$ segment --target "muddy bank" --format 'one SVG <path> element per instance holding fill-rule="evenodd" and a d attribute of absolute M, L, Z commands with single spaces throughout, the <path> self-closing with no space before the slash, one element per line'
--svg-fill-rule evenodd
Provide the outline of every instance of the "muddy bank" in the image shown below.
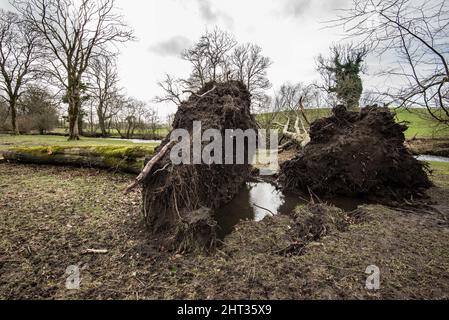
<path fill-rule="evenodd" d="M 342 105 L 333 110 L 333 116 L 315 121 L 310 128 L 311 141 L 297 157 L 290 161 L 285 162 L 281 167 L 280 181 L 286 190 L 301 190 L 319 194 L 335 194 L 351 196 L 360 196 L 388 200 L 401 201 L 422 196 L 431 185 L 424 165 L 413 157 L 404 144 L 407 127 L 395 122 L 394 116 L 388 108 L 368 107 L 363 109 L 359 112 L 349 112 Z"/>
<path fill-rule="evenodd" d="M 440 157 L 449 157 L 449 139 L 414 139 L 406 141 L 406 145 L 411 151 L 415 155 L 430 155 Z"/>

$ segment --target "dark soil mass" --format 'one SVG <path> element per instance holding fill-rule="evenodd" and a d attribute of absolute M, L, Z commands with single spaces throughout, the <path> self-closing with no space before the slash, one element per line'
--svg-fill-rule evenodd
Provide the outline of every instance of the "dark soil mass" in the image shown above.
<path fill-rule="evenodd" d="M 432 186 L 423 164 L 414 158 L 404 145 L 406 126 L 395 122 L 393 113 L 387 108 L 382 108 L 374 106 L 365 108 L 358 112 L 348 112 L 344 106 L 339 106 L 334 109 L 334 116 L 315 121 L 311 127 L 311 141 L 297 157 L 281 165 L 280 183 L 288 190 L 300 190 L 311 191 L 317 194 L 334 194 L 354 196 L 365 196 L 400 201 L 422 195 L 425 190 Z"/>
<path fill-rule="evenodd" d="M 146 223 L 153 233 L 168 231 L 176 249 L 181 250 L 199 247 L 208 247 L 213 245 L 216 236 L 215 231 L 216 223 L 213 218 L 212 210 L 217 208 L 229 202 L 238 192 L 252 170 L 249 164 L 237 165 L 172 165 L 169 152 L 154 167 L 154 173 L 149 175 L 144 184 L 143 196 L 144 212 Z M 223 141 L 226 129 L 256 129 L 256 122 L 250 111 L 250 94 L 246 88 L 241 82 L 232 81 L 225 83 L 210 83 L 181 105 L 175 117 L 173 129 L 186 129 L 192 138 L 194 121 L 201 121 L 202 132 L 212 128 L 220 130 Z M 163 142 L 156 153 L 169 143 L 170 134 Z M 203 146 L 210 144 L 210 142 L 203 142 Z"/>

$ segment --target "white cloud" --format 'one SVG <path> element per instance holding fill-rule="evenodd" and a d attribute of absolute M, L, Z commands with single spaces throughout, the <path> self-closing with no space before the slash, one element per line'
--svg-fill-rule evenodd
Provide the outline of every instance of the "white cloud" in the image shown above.
<path fill-rule="evenodd" d="M 180 77 L 187 77 L 191 69 L 186 62 L 178 58 L 178 53 L 191 41 L 196 41 L 207 28 L 212 29 L 215 25 L 233 33 L 239 42 L 251 42 L 262 46 L 264 54 L 270 57 L 275 62 L 269 71 L 270 79 L 276 88 L 286 81 L 297 82 L 309 82 L 318 78 L 315 68 L 315 57 L 321 53 L 327 54 L 330 45 L 341 40 L 340 30 L 324 29 L 323 22 L 336 17 L 335 9 L 342 8 L 352 2 L 352 0 L 339 0 L 335 1 L 321 0 L 281 0 L 277 1 L 267 0 L 150 0 L 143 1 L 134 0 L 117 0 L 117 5 L 121 8 L 127 22 L 134 28 L 139 41 L 125 44 L 121 48 L 122 53 L 119 59 L 119 70 L 123 85 L 129 95 L 150 102 L 160 91 L 156 84 L 167 73 Z M 159 109 L 161 116 L 176 111 L 173 106 L 161 105 Z M 4 7 L 7 1 L 0 0 L 0 7 Z"/>

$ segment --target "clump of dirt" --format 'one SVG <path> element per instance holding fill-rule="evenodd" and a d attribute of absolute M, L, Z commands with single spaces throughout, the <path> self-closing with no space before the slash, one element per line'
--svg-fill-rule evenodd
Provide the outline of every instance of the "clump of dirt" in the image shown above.
<path fill-rule="evenodd" d="M 213 218 L 212 210 L 217 208 L 229 202 L 237 193 L 251 172 L 251 167 L 247 160 L 253 156 L 248 154 L 248 148 L 245 148 L 245 164 L 234 165 L 208 164 L 192 164 L 172 165 L 169 152 L 153 167 L 153 173 L 148 176 L 143 185 L 143 208 L 145 220 L 147 225 L 153 233 L 161 233 L 168 232 L 173 248 L 181 251 L 199 248 L 208 248 L 214 246 L 216 235 L 216 223 Z M 221 131 L 223 163 L 225 158 L 225 130 L 232 129 L 257 129 L 256 122 L 250 111 L 250 94 L 242 82 L 231 81 L 224 83 L 209 83 L 197 93 L 192 93 L 191 97 L 181 105 L 175 117 L 173 129 L 186 129 L 190 136 L 191 155 L 193 156 L 192 138 L 194 129 L 193 121 L 201 121 L 201 130 L 203 134 L 208 128 Z M 169 143 L 171 134 L 169 134 L 156 151 L 156 154 Z M 203 147 L 211 143 L 203 141 Z M 234 148 L 234 158 L 236 157 Z"/>
<path fill-rule="evenodd" d="M 335 207 L 324 204 L 310 204 L 298 207 L 288 215 L 279 215 L 266 218 L 259 222 L 250 221 L 242 222 L 237 226 L 235 232 L 226 237 L 224 251 L 234 256 L 237 255 L 245 256 L 256 253 L 268 253 L 284 256 L 291 256 L 304 254 L 306 248 L 310 243 L 318 241 L 324 237 L 340 232 L 344 232 L 348 231 L 349 225 L 355 221 L 350 215 Z"/>
<path fill-rule="evenodd" d="M 343 106 L 338 106 L 333 111 L 333 116 L 315 121 L 311 126 L 311 141 L 297 157 L 281 165 L 281 173 L 279 179 L 284 188 L 288 190 L 302 190 L 318 194 L 334 194 L 350 196 L 363 196 L 368 198 L 383 199 L 389 201 L 401 201 L 415 197 L 423 196 L 425 190 L 432 186 L 426 172 L 427 168 L 412 155 L 404 145 L 406 126 L 395 122 L 394 115 L 388 108 L 373 106 L 364 108 L 359 112 L 350 112 Z"/>

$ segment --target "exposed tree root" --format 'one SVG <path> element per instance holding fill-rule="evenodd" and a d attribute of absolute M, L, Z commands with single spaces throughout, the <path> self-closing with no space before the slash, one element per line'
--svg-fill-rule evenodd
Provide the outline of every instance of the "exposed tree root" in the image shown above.
<path fill-rule="evenodd" d="M 142 173 L 141 180 L 143 184 L 143 212 L 146 224 L 151 232 L 166 242 L 166 246 L 178 251 L 202 249 L 210 249 L 214 247 L 216 235 L 216 223 L 213 217 L 213 210 L 227 203 L 236 195 L 251 173 L 251 167 L 248 163 L 241 165 L 200 164 L 196 165 L 171 165 L 169 154 L 170 141 L 167 137 L 156 151 L 156 156 L 148 161 L 146 173 Z M 209 83 L 199 92 L 192 95 L 189 100 L 181 105 L 175 117 L 173 129 L 186 129 L 192 138 L 194 121 L 201 121 L 202 131 L 210 129 L 219 129 L 224 140 L 224 129 L 257 129 L 256 121 L 250 113 L 250 94 L 241 82 L 232 81 L 225 83 Z M 203 142 L 204 147 L 211 142 Z M 248 150 L 245 148 L 245 155 L 248 156 Z"/>
<path fill-rule="evenodd" d="M 348 112 L 345 107 L 341 106 L 334 109 L 334 115 L 314 122 L 311 127 L 311 142 L 300 152 L 296 158 L 283 164 L 281 168 L 280 182 L 285 189 L 308 191 L 313 194 L 335 194 L 353 196 L 362 196 L 379 200 L 393 201 L 402 201 L 416 197 L 422 196 L 427 188 L 432 186 L 425 169 L 425 165 L 414 158 L 404 145 L 406 126 L 396 123 L 393 115 L 388 108 L 370 107 L 365 108 L 358 112 Z"/>

